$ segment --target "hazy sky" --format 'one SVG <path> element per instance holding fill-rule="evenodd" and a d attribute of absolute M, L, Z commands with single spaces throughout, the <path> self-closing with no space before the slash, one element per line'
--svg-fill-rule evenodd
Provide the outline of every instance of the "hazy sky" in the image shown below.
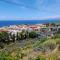
<path fill-rule="evenodd" d="M 15 20 L 20 19 L 40 19 L 49 18 L 60 17 L 60 0 L 0 0 L 0 20 L 3 19 L 7 20 L 5 19 L 9 20 L 7 19 L 11 20 L 10 19 L 14 20 L 17 19 Z"/>

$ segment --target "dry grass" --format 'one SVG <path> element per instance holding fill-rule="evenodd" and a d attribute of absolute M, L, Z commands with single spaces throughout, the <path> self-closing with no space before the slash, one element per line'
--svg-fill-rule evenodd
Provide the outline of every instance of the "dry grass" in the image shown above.
<path fill-rule="evenodd" d="M 7 59 L 6 59 L 7 60 L 7 59 L 10 59 L 10 60 L 36 60 L 36 59 L 40 59 L 40 60 L 57 60 L 60 59 L 60 50 L 58 49 L 59 47 L 58 45 L 59 45 L 60 40 L 58 38 L 57 39 L 51 39 L 41 42 L 39 40 L 35 41 L 35 42 L 32 40 L 30 41 L 30 40 L 28 40 L 24 42 L 24 47 L 23 48 L 20 47 L 20 43 L 16 42 L 10 45 L 6 46 L 3 50 L 1 50 L 1 52 L 0 52 L 0 58 L 1 58 L 1 56 L 3 57 L 4 56 L 4 57 L 7 57 Z M 53 47 L 55 46 L 55 48 L 53 50 L 49 50 L 44 52 L 43 51 L 39 51 L 38 50 L 36 51 L 33 49 L 36 48 L 37 46 L 42 46 L 42 47 L 45 46 L 46 47 L 46 50 L 47 50 L 47 46 L 49 47 L 51 45 L 52 46 L 52 45 L 55 45 Z M 49 43 L 52 43 L 52 45 L 50 44 Z M 46 46 L 46 44 L 48 45 Z M 2 56 L 1 54 L 3 54 Z M 48 42 L 47 41 L 48 41 Z M 47 43 L 46 42 L 47 42 Z M 47 43 L 48 43 L 48 44 Z M 45 45 L 44 44 L 45 44 Z M 35 45 L 35 46 L 34 45 Z M 5 52 L 5 53 L 4 52 Z M 3 54 L 4 53 L 4 54 Z M 10 59 L 11 58 L 11 59 Z M 3 59 L 2 60 L 3 60 Z"/>

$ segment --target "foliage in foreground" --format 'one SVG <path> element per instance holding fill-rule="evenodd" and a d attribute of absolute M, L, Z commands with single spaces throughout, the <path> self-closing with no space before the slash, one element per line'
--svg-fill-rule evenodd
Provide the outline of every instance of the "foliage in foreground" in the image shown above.
<path fill-rule="evenodd" d="M 20 48 L 19 44 L 21 43 L 17 44 L 19 43 L 17 42 L 10 46 L 11 45 L 7 45 L 9 46 L 0 51 L 0 60 L 23 60 L 24 57 L 28 58 L 27 57 L 30 59 L 27 60 L 60 60 L 60 38 L 56 37 L 57 38 L 44 39 L 46 40 L 42 39 L 44 40 L 36 40 L 30 39 L 32 40 L 27 40 L 23 43 L 24 47 Z M 30 58 L 28 56 L 31 54 L 31 56 L 35 55 L 34 54 L 33 52 L 36 52 L 37 54 L 36 56 Z M 34 49 L 38 49 L 36 48 L 43 49 L 41 50 L 37 51 L 39 50 L 35 51 Z M 37 52 L 41 53 L 43 54 L 37 55 L 39 54 Z M 29 50 L 33 50 L 32 51 L 31 51 Z M 32 55 L 31 52 L 33 53 Z"/>

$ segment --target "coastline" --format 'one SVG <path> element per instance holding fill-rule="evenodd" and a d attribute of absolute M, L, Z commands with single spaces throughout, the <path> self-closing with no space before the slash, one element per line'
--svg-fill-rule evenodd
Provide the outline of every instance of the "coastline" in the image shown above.
<path fill-rule="evenodd" d="M 7 21 L 9 20 L 4 21 L 6 20 L 1 20 L 0 23 L 0 27 L 13 25 L 29 25 L 33 24 L 31 25 L 36 24 L 41 24 L 52 23 L 56 23 L 60 22 L 60 20 L 11 20 Z"/>

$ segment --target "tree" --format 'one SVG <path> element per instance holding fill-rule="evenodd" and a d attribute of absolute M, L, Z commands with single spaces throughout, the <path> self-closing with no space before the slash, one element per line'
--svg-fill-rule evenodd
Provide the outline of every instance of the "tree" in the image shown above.
<path fill-rule="evenodd" d="M 56 24 L 55 23 L 51 23 L 52 26 L 56 26 Z"/>
<path fill-rule="evenodd" d="M 36 38 L 37 36 L 37 35 L 35 31 L 31 31 L 29 34 L 29 37 L 32 38 Z"/>
<path fill-rule="evenodd" d="M 10 41 L 8 32 L 0 32 L 0 47 L 3 48 L 4 48 L 4 43 L 9 44 Z"/>
<path fill-rule="evenodd" d="M 19 39 L 21 39 L 21 40 L 26 38 L 26 34 L 25 30 L 21 30 L 23 31 L 19 33 Z"/>
<path fill-rule="evenodd" d="M 6 41 L 6 44 L 8 40 L 9 42 L 9 36 L 7 32 L 0 32 L 0 41 L 5 43 Z"/>

